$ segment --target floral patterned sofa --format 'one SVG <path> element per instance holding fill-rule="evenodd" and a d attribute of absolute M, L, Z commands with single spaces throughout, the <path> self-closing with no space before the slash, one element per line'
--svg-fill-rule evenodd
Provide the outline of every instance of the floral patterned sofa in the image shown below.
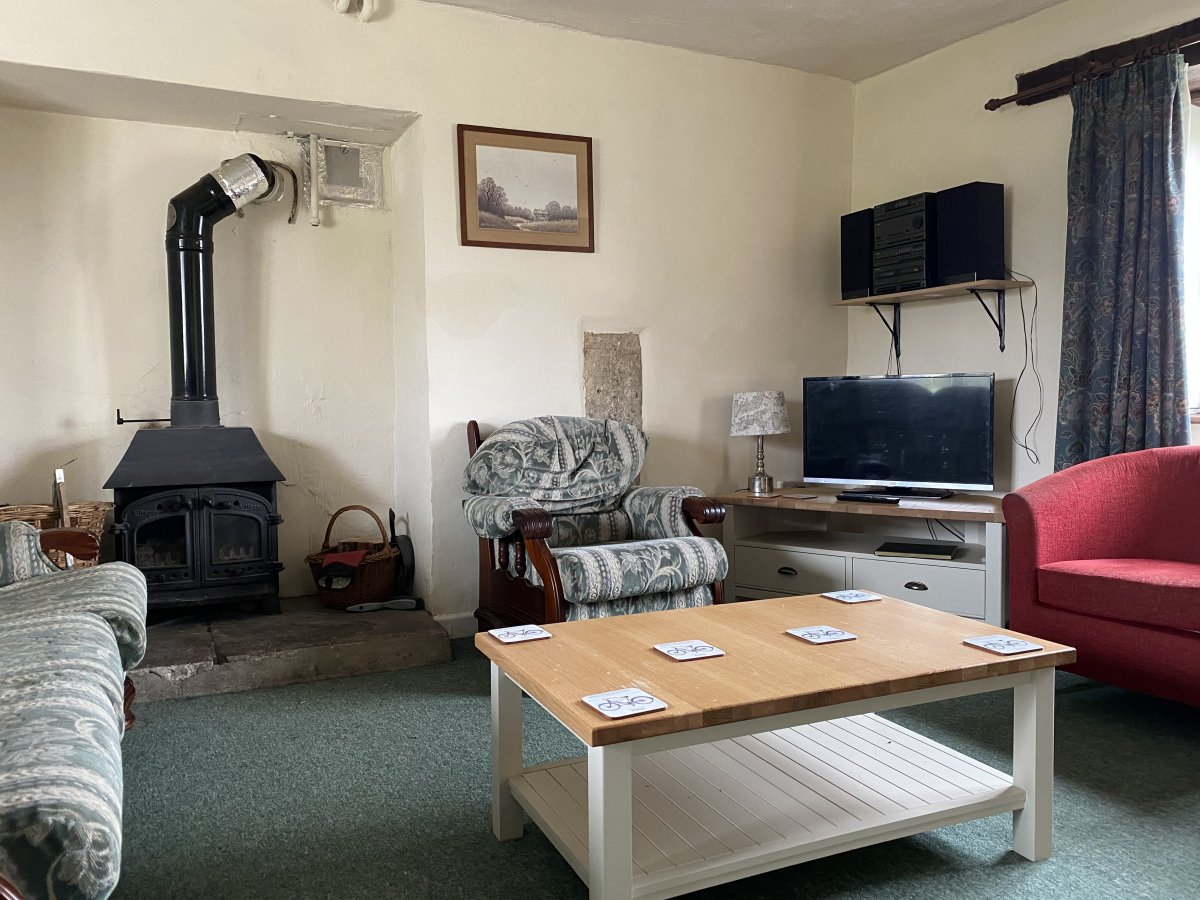
<path fill-rule="evenodd" d="M 701 535 L 697 525 L 722 521 L 725 509 L 693 487 L 633 487 L 648 449 L 648 438 L 635 426 L 614 420 L 547 416 L 510 423 L 482 441 L 475 421 L 467 426 L 471 457 L 463 476 L 464 514 L 480 540 L 480 604 L 475 616 L 484 627 L 576 620 L 721 602 L 728 561 L 719 541 Z"/>
<path fill-rule="evenodd" d="M 106 898 L 114 891 L 119 874 L 121 853 L 122 775 L 121 741 L 126 721 L 126 672 L 139 662 L 146 648 L 146 582 L 138 569 L 120 562 L 60 572 L 42 553 L 37 530 L 23 522 L 0 522 L 0 898 Z"/>

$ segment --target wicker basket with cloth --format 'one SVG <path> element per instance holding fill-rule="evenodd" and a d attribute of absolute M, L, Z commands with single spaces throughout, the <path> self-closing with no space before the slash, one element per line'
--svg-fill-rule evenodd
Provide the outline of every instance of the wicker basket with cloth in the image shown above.
<path fill-rule="evenodd" d="M 336 511 L 328 523 L 320 550 L 306 557 L 321 603 L 329 608 L 343 609 L 360 604 L 387 600 L 393 593 L 396 582 L 396 567 L 399 551 L 390 543 L 382 521 L 370 508 L 360 505 L 348 505 Z M 339 517 L 352 510 L 368 514 L 378 527 L 381 541 L 347 541 L 331 544 L 332 530 Z"/>

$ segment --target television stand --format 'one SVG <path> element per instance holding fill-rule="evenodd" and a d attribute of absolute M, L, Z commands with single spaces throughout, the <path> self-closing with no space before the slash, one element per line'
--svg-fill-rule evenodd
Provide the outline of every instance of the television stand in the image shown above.
<path fill-rule="evenodd" d="M 1005 529 L 1000 497 L 961 493 L 952 499 L 908 498 L 889 504 L 837 500 L 837 487 L 780 488 L 777 496 L 759 498 L 740 491 L 715 497 L 727 507 L 722 537 L 731 564 L 724 595 L 731 600 L 750 600 L 853 588 L 872 591 L 1003 627 L 1007 619 L 1005 578 L 1006 566 Z M 965 538 L 951 560 L 881 557 L 874 555 L 881 543 L 929 540 L 925 519 L 959 523 Z"/>
<path fill-rule="evenodd" d="M 947 499 L 955 495 L 952 490 L 926 488 L 874 486 L 872 487 L 848 488 L 841 491 L 840 494 L 851 495 L 856 494 L 883 495 L 902 498 L 927 499 Z"/>

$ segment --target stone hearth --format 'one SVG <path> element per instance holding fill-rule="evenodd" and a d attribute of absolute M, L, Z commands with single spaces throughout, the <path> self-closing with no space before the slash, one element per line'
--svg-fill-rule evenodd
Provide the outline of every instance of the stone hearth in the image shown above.
<path fill-rule="evenodd" d="M 394 670 L 449 661 L 451 657 L 449 635 L 426 611 L 381 610 L 363 613 L 350 613 L 323 608 L 315 596 L 281 600 L 281 615 L 256 615 L 216 607 L 150 626 L 147 656 L 130 675 L 137 689 L 138 702 L 182 698 L 274 687 L 289 684 Z"/>

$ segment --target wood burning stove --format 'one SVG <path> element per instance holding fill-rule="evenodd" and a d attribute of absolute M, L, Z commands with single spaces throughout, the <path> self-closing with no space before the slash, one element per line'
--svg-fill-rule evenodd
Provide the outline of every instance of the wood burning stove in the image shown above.
<path fill-rule="evenodd" d="M 274 482 L 251 484 L 117 490 L 116 532 L 121 558 L 132 563 L 146 574 L 152 606 L 216 603 L 250 599 L 259 600 L 265 609 L 278 609 L 278 563 L 277 526 L 283 521 L 276 512 Z"/>
<path fill-rule="evenodd" d="M 120 558 L 140 568 L 148 579 L 150 607 L 218 603 L 253 598 L 262 608 L 278 612 L 278 560 L 276 484 L 284 478 L 250 428 L 220 425 L 216 380 L 212 278 L 212 226 L 246 204 L 269 194 L 275 183 L 274 166 L 247 153 L 227 162 L 171 200 L 167 236 L 172 370 L 171 427 L 140 429 L 104 487 L 114 489 L 114 526 Z"/>

